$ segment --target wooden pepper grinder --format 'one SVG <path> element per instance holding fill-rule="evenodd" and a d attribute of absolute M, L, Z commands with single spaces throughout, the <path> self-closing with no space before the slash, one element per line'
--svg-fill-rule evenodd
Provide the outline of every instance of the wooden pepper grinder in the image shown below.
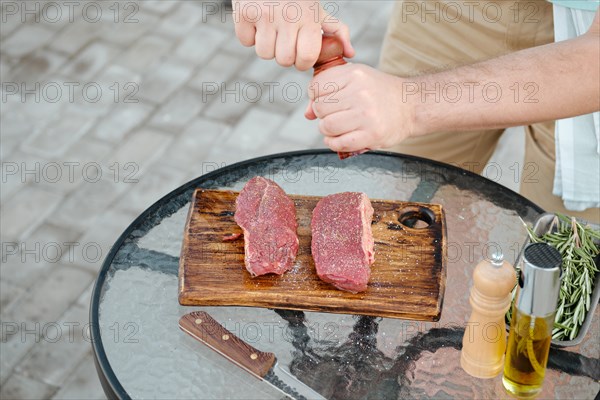
<path fill-rule="evenodd" d="M 347 63 L 343 57 L 343 44 L 338 37 L 330 35 L 323 35 L 321 52 L 314 66 L 314 76 L 325 70 L 336 66 L 343 65 Z M 338 152 L 338 155 L 341 160 L 357 155 L 362 154 L 368 151 L 368 149 L 354 152 Z"/>
<path fill-rule="evenodd" d="M 461 353 L 461 366 L 466 372 L 475 377 L 482 378 L 491 378 L 497 376 L 503 369 L 506 344 L 505 314 L 509 308 L 512 300 L 511 292 L 516 283 L 516 274 L 514 268 L 504 260 L 502 253 L 495 253 L 490 260 L 483 260 L 476 267 L 473 274 L 474 285 L 471 290 L 470 301 L 472 312 L 463 337 L 463 345 Z"/>

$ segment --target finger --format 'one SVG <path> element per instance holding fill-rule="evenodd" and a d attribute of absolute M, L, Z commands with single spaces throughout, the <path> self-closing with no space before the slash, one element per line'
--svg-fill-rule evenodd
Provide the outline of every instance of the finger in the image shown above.
<path fill-rule="evenodd" d="M 345 111 L 351 108 L 350 102 L 345 94 L 336 93 L 326 96 L 322 96 L 316 99 L 315 100 L 312 108 L 316 117 L 321 119 L 329 116 L 335 113 Z"/>
<path fill-rule="evenodd" d="M 297 31 L 294 26 L 290 26 L 277 31 L 275 51 L 275 55 L 277 63 L 282 66 L 287 67 L 294 65 L 296 57 L 296 47 Z"/>
<path fill-rule="evenodd" d="M 255 38 L 255 46 L 257 55 L 261 58 L 268 60 L 275 58 L 275 52 L 276 38 L 277 34 L 275 30 L 270 26 L 257 26 L 257 32 Z"/>
<path fill-rule="evenodd" d="M 313 110 L 313 104 L 314 104 L 312 100 L 309 100 L 309 102 L 305 110 L 304 114 L 305 118 L 310 119 L 308 120 L 313 120 L 317 119 L 317 117 Z"/>
<path fill-rule="evenodd" d="M 255 44 L 255 40 L 256 30 L 254 24 L 249 21 L 245 18 L 242 18 L 241 6 L 239 1 L 233 1 L 232 4 L 234 19 L 234 23 L 235 33 L 242 45 L 249 47 Z"/>
<path fill-rule="evenodd" d="M 324 139 L 325 144 L 332 150 L 338 152 L 351 152 L 363 150 L 369 148 L 368 141 L 368 136 L 366 132 L 361 130 L 357 130 L 336 137 L 332 137 L 326 136 Z"/>
<path fill-rule="evenodd" d="M 321 50 L 322 40 L 322 35 L 319 29 L 312 26 L 303 26 L 298 32 L 296 55 L 296 63 L 295 65 L 297 69 L 303 71 L 312 68 L 316 62 Z"/>
<path fill-rule="evenodd" d="M 326 13 L 322 23 L 322 28 L 324 33 L 332 34 L 336 36 L 342 41 L 344 50 L 344 56 L 350 58 L 351 58 L 355 55 L 355 51 L 351 43 L 350 31 L 347 25 L 343 23 L 338 19 L 333 17 Z"/>
<path fill-rule="evenodd" d="M 255 43 L 256 30 L 253 25 L 245 21 L 241 21 L 235 24 L 235 33 L 241 44 L 247 47 L 253 46 Z"/>
<path fill-rule="evenodd" d="M 325 96 L 332 96 L 349 86 L 351 75 L 350 70 L 355 67 L 350 62 L 348 64 L 325 70 L 319 73 L 309 84 L 309 97 L 312 99 L 316 99 Z"/>
<path fill-rule="evenodd" d="M 321 133 L 326 136 L 335 137 L 357 130 L 359 127 L 358 117 L 357 119 L 351 111 L 342 111 L 331 114 L 325 117 L 319 121 L 319 128 Z"/>

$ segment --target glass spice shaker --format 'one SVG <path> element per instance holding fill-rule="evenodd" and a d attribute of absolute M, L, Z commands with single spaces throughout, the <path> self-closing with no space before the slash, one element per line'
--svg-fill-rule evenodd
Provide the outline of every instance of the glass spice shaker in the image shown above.
<path fill-rule="evenodd" d="M 559 297 L 562 259 L 560 253 L 553 247 L 545 243 L 534 243 L 526 246 L 523 253 L 522 267 L 512 312 L 512 316 L 504 367 L 503 384 L 506 390 L 512 395 L 521 398 L 528 398 L 533 397 L 541 391 L 547 364 L 557 303 Z"/>

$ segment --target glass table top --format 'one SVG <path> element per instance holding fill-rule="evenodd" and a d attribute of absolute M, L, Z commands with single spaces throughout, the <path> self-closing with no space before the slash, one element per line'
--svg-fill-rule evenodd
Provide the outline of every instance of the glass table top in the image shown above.
<path fill-rule="evenodd" d="M 319 150 L 281 154 L 247 161 L 213 171 L 177 189 L 157 202 L 136 219 L 117 241 L 105 261 L 94 290 L 91 309 L 92 337 L 99 373 L 108 383 L 108 391 L 122 398 L 281 398 L 281 392 L 239 368 L 181 331 L 177 322 L 182 315 L 197 310 L 206 311 L 229 330 L 260 350 L 275 353 L 280 365 L 328 399 L 401 398 L 509 398 L 502 387 L 501 376 L 487 380 L 474 379 L 460 368 L 460 351 L 465 325 L 470 314 L 469 293 L 473 269 L 480 260 L 500 249 L 511 264 L 517 257 L 527 235 L 522 222 L 532 224 L 543 211 L 521 196 L 480 176 L 437 162 L 391 153 L 373 152 L 341 161 L 331 152 Z M 256 174 L 273 179 L 289 194 L 324 195 L 346 191 L 363 191 L 371 198 L 435 203 L 444 206 L 447 229 L 447 280 L 441 319 L 437 323 L 348 315 L 243 307 L 183 307 L 178 304 L 178 264 L 185 222 L 193 191 L 196 187 L 238 190 Z M 585 340 L 577 347 L 551 350 L 549 366 L 541 398 L 592 398 L 600 389 L 600 332 L 598 310 Z"/>

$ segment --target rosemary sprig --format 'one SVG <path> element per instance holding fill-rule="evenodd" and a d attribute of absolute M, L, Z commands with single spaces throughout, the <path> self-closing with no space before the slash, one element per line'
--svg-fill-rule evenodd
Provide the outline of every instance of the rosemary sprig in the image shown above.
<path fill-rule="evenodd" d="M 599 271 L 594 261 L 600 250 L 594 240 L 600 240 L 600 232 L 578 222 L 575 218 L 557 214 L 554 219 L 548 232 L 540 237 L 528 225 L 526 227 L 532 243 L 545 242 L 556 248 L 561 254 L 563 260 L 562 267 L 562 279 L 554 326 L 551 338 L 559 340 L 572 340 L 577 336 L 589 309 L 594 284 L 595 274 Z M 507 319 L 510 323 L 512 310 L 512 306 L 507 315 Z"/>

